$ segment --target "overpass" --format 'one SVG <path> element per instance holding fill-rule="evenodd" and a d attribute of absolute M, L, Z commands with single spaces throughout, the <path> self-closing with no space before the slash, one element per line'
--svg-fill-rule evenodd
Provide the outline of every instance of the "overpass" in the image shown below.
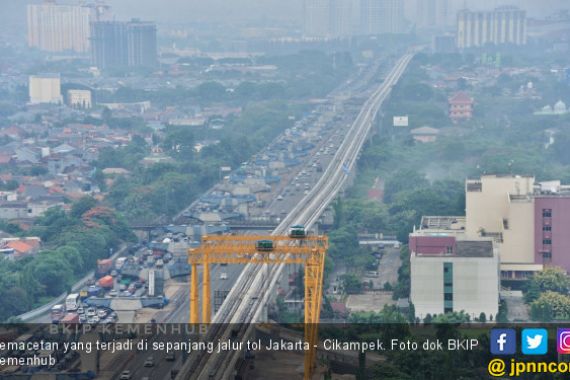
<path fill-rule="evenodd" d="M 312 190 L 294 207 L 273 232 L 274 236 L 284 235 L 290 225 L 303 224 L 307 228 L 311 228 L 318 220 L 320 216 L 344 186 L 347 178 L 357 161 L 359 153 L 368 135 L 378 110 L 406 69 L 414 54 L 409 52 L 399 59 L 384 81 L 372 94 L 362 107 L 331 162 Z M 252 336 L 254 329 L 253 323 L 261 321 L 267 304 L 272 296 L 285 265 L 247 264 L 213 320 L 213 324 L 204 340 L 212 341 L 225 340 L 231 338 L 244 340 Z M 242 355 L 238 352 L 225 352 L 211 355 L 204 352 L 197 352 L 186 360 L 175 379 L 232 379 L 235 366 Z M 241 327 L 235 332 L 225 326 L 229 324 L 237 324 Z"/>

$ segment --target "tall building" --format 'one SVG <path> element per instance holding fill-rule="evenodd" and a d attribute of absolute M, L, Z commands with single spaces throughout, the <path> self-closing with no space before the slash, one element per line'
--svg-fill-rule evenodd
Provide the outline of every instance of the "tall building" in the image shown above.
<path fill-rule="evenodd" d="M 31 4 L 27 6 L 27 28 L 28 46 L 40 49 L 44 51 L 53 52 L 73 51 L 82 53 L 89 51 L 90 29 L 89 24 L 95 15 L 94 9 L 87 7 L 75 5 L 60 5 L 47 1 L 42 4 Z"/>
<path fill-rule="evenodd" d="M 91 48 L 92 64 L 101 69 L 105 69 L 127 67 L 154 67 L 157 63 L 157 49 L 156 26 L 152 23 L 134 20 L 130 22 L 108 21 L 99 21 L 91 24 L 92 44 Z"/>
<path fill-rule="evenodd" d="M 149 22 L 145 22 L 134 20 L 127 24 L 127 64 L 131 67 L 154 67 L 157 63 L 157 35 L 156 24 Z"/>
<path fill-rule="evenodd" d="M 458 11 L 457 24 L 457 47 L 461 49 L 467 48 L 484 46 L 488 44 L 495 45 L 509 44 L 518 45 L 524 45 L 527 41 L 527 25 L 526 12 L 515 7 L 500 7 L 491 12 L 485 11 L 480 11 L 474 12 L 467 10 Z"/>
<path fill-rule="evenodd" d="M 355 0 L 331 0 L 330 15 L 330 34 L 334 37 L 345 37 L 353 35 L 353 15 L 356 10 Z"/>
<path fill-rule="evenodd" d="M 61 103 L 63 99 L 61 93 L 61 82 L 59 74 L 44 74 L 40 75 L 33 75 L 29 77 L 29 96 L 31 104 L 54 103 L 58 104 Z"/>
<path fill-rule="evenodd" d="M 360 4 L 361 26 L 361 33 L 367 35 L 371 35 L 389 33 L 401 33 L 405 31 L 404 16 L 404 9 L 403 0 L 361 0 Z"/>
<path fill-rule="evenodd" d="M 447 26 L 449 15 L 449 0 L 416 0 L 416 13 L 415 17 L 416 25 L 421 28 L 439 28 Z"/>
<path fill-rule="evenodd" d="M 331 20 L 331 0 L 304 0 L 304 35 L 307 37 L 328 37 L 331 33 L 331 28 L 330 24 Z"/>

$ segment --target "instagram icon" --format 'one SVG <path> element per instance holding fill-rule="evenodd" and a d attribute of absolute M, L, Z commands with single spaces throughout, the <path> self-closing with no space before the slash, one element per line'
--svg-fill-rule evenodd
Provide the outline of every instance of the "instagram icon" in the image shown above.
<path fill-rule="evenodd" d="M 560 354 L 570 354 L 570 329 L 566 328 L 558 328 L 557 331 L 557 352 Z"/>

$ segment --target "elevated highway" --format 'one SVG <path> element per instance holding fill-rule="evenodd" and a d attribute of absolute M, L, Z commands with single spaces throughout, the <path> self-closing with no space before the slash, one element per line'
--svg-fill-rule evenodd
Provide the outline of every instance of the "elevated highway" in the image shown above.
<path fill-rule="evenodd" d="M 303 224 L 309 229 L 316 223 L 323 212 L 342 189 L 350 172 L 356 163 L 361 149 L 371 129 L 376 114 L 407 67 L 414 54 L 409 52 L 399 59 L 384 81 L 372 94 L 362 107 L 331 162 L 311 191 L 293 208 L 272 233 L 276 236 L 286 234 L 289 226 L 296 224 Z M 211 341 L 234 339 L 246 339 L 252 335 L 254 328 L 252 324 L 263 320 L 267 304 L 272 296 L 285 265 L 248 264 L 243 270 L 214 319 L 211 327 L 205 339 Z M 240 352 L 230 351 L 211 355 L 204 352 L 197 352 L 186 360 L 175 379 L 233 379 L 235 365 L 241 356 Z M 232 331 L 228 324 L 239 326 L 239 331 Z"/>

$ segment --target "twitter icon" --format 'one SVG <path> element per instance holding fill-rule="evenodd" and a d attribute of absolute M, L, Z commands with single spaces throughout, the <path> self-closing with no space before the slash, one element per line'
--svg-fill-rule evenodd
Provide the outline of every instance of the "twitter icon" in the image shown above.
<path fill-rule="evenodd" d="M 528 355 L 543 355 L 547 353 L 548 349 L 548 333 L 546 329 L 523 329 L 522 334 L 522 353 Z"/>

